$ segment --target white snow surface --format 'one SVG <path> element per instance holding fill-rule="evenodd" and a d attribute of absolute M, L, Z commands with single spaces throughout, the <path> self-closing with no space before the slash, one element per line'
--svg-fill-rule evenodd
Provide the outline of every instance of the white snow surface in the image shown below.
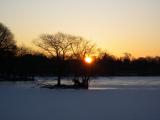
<path fill-rule="evenodd" d="M 160 77 L 114 77 L 110 78 L 101 77 L 95 78 L 90 82 L 90 90 L 58 89 L 51 89 L 39 88 L 37 82 L 0 82 L 0 120 L 160 120 Z M 49 84 L 51 81 L 51 77 L 47 82 Z M 41 78 L 44 83 L 46 78 Z"/>

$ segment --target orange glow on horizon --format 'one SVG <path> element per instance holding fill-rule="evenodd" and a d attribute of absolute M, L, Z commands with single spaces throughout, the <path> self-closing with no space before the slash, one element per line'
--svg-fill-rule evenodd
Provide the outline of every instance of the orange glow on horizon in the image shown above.
<path fill-rule="evenodd" d="M 94 60 L 90 57 L 88 56 L 87 55 L 84 59 L 86 63 L 91 64 L 93 61 Z"/>

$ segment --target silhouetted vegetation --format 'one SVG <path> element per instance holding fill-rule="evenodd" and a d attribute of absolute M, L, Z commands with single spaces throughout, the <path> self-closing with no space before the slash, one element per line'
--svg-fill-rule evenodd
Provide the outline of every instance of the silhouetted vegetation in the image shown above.
<path fill-rule="evenodd" d="M 14 39 L 13 35 L 8 28 L 1 23 L 0 24 L 0 78 L 4 78 L 10 76 L 11 72 L 13 69 L 14 64 L 13 60 L 14 62 L 14 57 L 16 53 L 17 48 L 16 43 Z"/>
<path fill-rule="evenodd" d="M 61 77 L 65 74 L 66 76 L 65 69 L 67 69 L 67 72 L 70 68 L 75 66 L 68 66 L 67 68 L 67 63 L 69 60 L 73 60 L 78 61 L 82 60 L 86 54 L 90 54 L 93 51 L 94 45 L 90 44 L 90 42 L 86 40 L 81 37 L 75 36 L 68 34 L 60 33 L 56 33 L 58 34 L 45 34 L 41 35 L 39 41 L 35 41 L 34 43 L 39 47 L 49 54 L 54 58 L 55 58 L 54 63 L 55 61 L 55 69 L 57 77 L 57 86 L 60 86 L 61 84 Z M 76 78 L 80 77 L 76 75 L 78 75 L 78 73 L 74 73 L 74 78 L 74 82 L 79 83 L 79 80 L 77 79 Z M 88 81 L 87 79 L 83 80 L 82 84 L 86 83 L 83 81 Z M 73 76 L 73 72 L 69 74 L 72 74 Z M 75 62 L 73 61 L 72 61 L 73 63 Z"/>
<path fill-rule="evenodd" d="M 41 35 L 39 40 L 35 41 L 35 45 L 39 47 L 49 54 L 40 53 L 36 52 L 24 47 L 25 46 L 18 47 L 14 39 L 13 35 L 7 27 L 0 23 L 0 80 L 33 80 L 35 76 L 57 76 L 57 85 L 61 85 L 61 77 L 68 76 L 72 76 L 74 84 L 78 86 L 88 84 L 88 79 L 89 81 L 90 76 L 156 76 L 160 75 L 160 57 L 147 57 L 133 58 L 130 53 L 125 53 L 123 57 L 118 58 L 105 52 L 99 54 L 94 44 L 87 40 L 81 37 L 71 35 L 62 33 L 52 34 L 54 35 L 46 34 Z M 83 58 L 84 60 L 85 55 L 92 55 L 95 61 L 91 64 L 84 63 Z"/>
<path fill-rule="evenodd" d="M 104 55 L 99 59 L 98 60 L 96 64 L 96 69 L 95 73 L 99 75 L 119 76 L 151 76 L 160 75 L 160 57 L 141 57 L 134 59 L 136 58 L 131 58 L 131 56 L 128 56 L 128 54 L 123 57 L 119 58 L 117 58 L 111 55 L 104 53 Z"/>

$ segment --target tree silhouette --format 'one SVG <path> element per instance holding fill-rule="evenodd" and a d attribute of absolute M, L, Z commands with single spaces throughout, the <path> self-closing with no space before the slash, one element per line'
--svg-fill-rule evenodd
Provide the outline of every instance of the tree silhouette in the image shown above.
<path fill-rule="evenodd" d="M 76 66 L 82 67 L 81 63 L 83 58 L 84 58 L 86 54 L 90 54 L 93 53 L 93 49 L 95 48 L 95 45 L 92 44 L 88 41 L 83 38 L 78 36 L 74 36 L 69 34 L 59 33 L 55 33 L 57 34 L 45 34 L 41 35 L 39 41 L 34 41 L 35 45 L 41 48 L 52 56 L 56 58 L 57 66 L 57 72 L 58 76 L 57 80 L 57 85 L 60 86 L 61 84 L 61 77 L 64 71 L 65 67 L 65 62 L 67 59 L 71 59 L 75 61 L 71 63 L 74 64 Z M 77 69 L 76 71 L 77 67 L 75 70 L 75 76 L 80 71 L 78 70 Z"/>
<path fill-rule="evenodd" d="M 91 55 L 95 54 L 96 50 L 96 48 L 94 44 L 93 44 L 89 41 L 81 37 L 76 37 L 76 39 L 72 42 L 71 47 L 72 55 L 73 59 L 85 59 L 83 58 L 87 55 Z"/>
<path fill-rule="evenodd" d="M 60 86 L 61 84 L 61 78 L 64 68 L 64 62 L 67 57 L 71 54 L 71 46 L 73 42 L 73 41 L 77 38 L 73 36 L 68 34 L 60 33 L 56 33 L 58 34 L 45 34 L 41 35 L 39 41 L 34 42 L 36 46 L 40 47 L 41 48 L 48 53 L 54 57 L 54 56 L 56 57 L 57 67 L 57 72 L 58 76 L 57 80 L 57 85 Z"/>
<path fill-rule="evenodd" d="M 9 29 L 1 23 L 0 24 L 0 56 L 3 57 L 1 56 L 15 55 L 16 51 L 16 47 L 17 49 L 16 44 L 16 43 L 14 39 L 13 35 Z"/>
<path fill-rule="evenodd" d="M 4 25 L 1 22 L 0 24 L 0 78 L 7 78 L 5 77 L 10 78 L 8 77 L 12 76 L 13 70 L 14 61 L 14 57 L 16 53 L 17 48 L 16 43 L 14 39 L 13 35 L 9 29 Z"/>
<path fill-rule="evenodd" d="M 78 85 L 83 87 L 88 88 L 88 83 L 90 78 L 91 72 L 91 66 L 93 66 L 88 64 L 84 62 L 83 62 L 85 57 L 89 55 L 90 55 L 90 56 L 95 54 L 96 53 L 97 53 L 96 49 L 97 50 L 95 45 L 89 41 L 81 37 L 76 37 L 76 40 L 71 44 L 72 58 L 72 59 L 76 60 L 76 61 L 72 63 L 75 67 L 72 68 L 74 69 L 73 72 L 74 76 L 73 80 L 75 85 Z M 80 83 L 80 79 L 81 77 L 81 81 Z"/>

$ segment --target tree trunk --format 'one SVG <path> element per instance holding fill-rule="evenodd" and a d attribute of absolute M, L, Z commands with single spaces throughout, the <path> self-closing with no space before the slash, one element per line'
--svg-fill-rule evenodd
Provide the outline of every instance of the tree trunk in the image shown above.
<path fill-rule="evenodd" d="M 87 89 L 88 89 L 89 85 L 89 76 L 85 76 L 85 77 L 82 82 L 83 87 Z"/>
<path fill-rule="evenodd" d="M 61 84 L 61 77 L 62 76 L 58 75 L 58 79 L 57 84 L 59 87 Z"/>

